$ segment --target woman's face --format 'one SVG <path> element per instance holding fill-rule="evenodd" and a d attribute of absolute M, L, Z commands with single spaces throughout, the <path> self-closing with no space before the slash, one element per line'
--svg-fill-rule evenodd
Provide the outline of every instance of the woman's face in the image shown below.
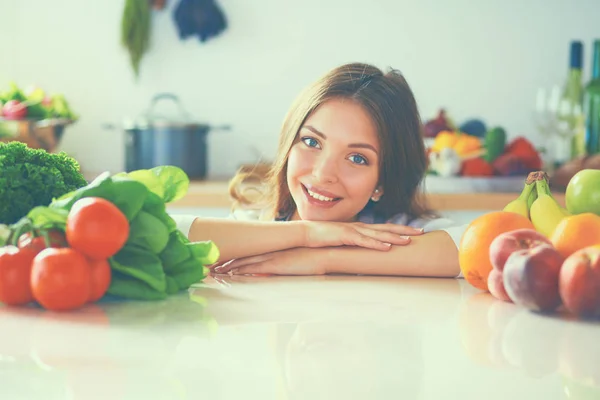
<path fill-rule="evenodd" d="M 376 128 L 370 117 L 362 107 L 353 101 L 345 99 L 333 99 L 324 103 L 309 116 L 301 128 L 289 154 L 287 170 L 287 183 L 297 208 L 293 219 L 320 221 L 349 221 L 354 219 L 372 197 L 379 198 L 383 193 L 378 186 L 380 148 Z"/>

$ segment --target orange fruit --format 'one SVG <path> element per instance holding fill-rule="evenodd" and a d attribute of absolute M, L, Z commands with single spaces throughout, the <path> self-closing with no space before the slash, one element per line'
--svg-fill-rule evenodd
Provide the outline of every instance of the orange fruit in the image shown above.
<path fill-rule="evenodd" d="M 478 217 L 469 224 L 462 237 L 459 246 L 459 262 L 461 270 L 465 280 L 475 287 L 488 292 L 487 280 L 489 274 L 493 268 L 490 260 L 489 249 L 492 242 L 499 234 L 518 229 L 535 229 L 531 221 L 524 216 L 513 212 L 501 211 L 495 211 Z"/>
<path fill-rule="evenodd" d="M 592 213 L 583 213 L 574 215 L 568 216 L 561 220 L 554 230 L 550 239 L 557 251 L 565 258 L 566 258 L 576 251 L 589 246 L 600 245 L 600 216 Z"/>

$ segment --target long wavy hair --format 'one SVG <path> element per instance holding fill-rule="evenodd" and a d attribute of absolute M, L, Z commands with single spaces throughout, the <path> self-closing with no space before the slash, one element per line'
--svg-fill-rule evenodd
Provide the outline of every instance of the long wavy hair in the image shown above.
<path fill-rule="evenodd" d="M 285 117 L 280 133 L 277 156 L 266 173 L 256 170 L 248 172 L 239 171 L 229 184 L 229 192 L 234 201 L 234 208 L 256 208 L 268 211 L 263 214 L 268 219 L 289 215 L 295 211 L 296 207 L 286 181 L 288 157 L 300 129 L 307 118 L 320 105 L 333 98 L 347 98 L 359 104 L 368 112 L 375 124 L 381 149 L 379 184 L 385 193 L 379 201 L 370 205 L 377 216 L 386 219 L 398 213 L 406 213 L 412 217 L 420 217 L 431 212 L 427 207 L 419 189 L 427 168 L 426 152 L 423 140 L 421 119 L 413 93 L 404 77 L 399 71 L 391 69 L 386 73 L 374 66 L 362 63 L 350 63 L 333 69 L 304 90 L 296 99 Z M 249 186 L 244 183 L 259 181 L 259 185 Z"/>

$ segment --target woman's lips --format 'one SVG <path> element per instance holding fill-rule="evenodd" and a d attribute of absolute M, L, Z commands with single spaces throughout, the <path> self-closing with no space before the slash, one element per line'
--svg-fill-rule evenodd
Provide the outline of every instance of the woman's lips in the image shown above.
<path fill-rule="evenodd" d="M 312 188 L 302 184 L 301 186 L 309 204 L 322 208 L 330 208 L 334 206 L 342 200 L 342 198 L 336 196 L 332 193 Z"/>

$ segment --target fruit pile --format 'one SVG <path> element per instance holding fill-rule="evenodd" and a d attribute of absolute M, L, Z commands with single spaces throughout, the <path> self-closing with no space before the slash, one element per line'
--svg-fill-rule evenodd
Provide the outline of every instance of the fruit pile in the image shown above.
<path fill-rule="evenodd" d="M 519 197 L 505 206 L 503 210 L 485 214 L 472 221 L 461 238 L 459 249 L 459 261 L 461 270 L 466 280 L 476 288 L 490 292 L 496 298 L 517 304 L 531 310 L 542 312 L 554 312 L 562 308 L 578 317 L 600 317 L 600 170 L 582 170 L 569 181 L 565 198 L 566 208 L 562 207 L 554 198 L 548 187 L 548 176 L 543 172 L 532 172 L 526 179 L 524 188 Z"/>
<path fill-rule="evenodd" d="M 36 302 L 45 309 L 57 311 L 71 310 L 101 299 L 107 294 L 119 298 L 146 300 L 164 299 L 202 280 L 208 272 L 206 266 L 214 263 L 219 257 L 218 248 L 211 242 L 191 242 L 177 227 L 174 220 L 166 213 L 166 204 L 182 197 L 190 184 L 187 175 L 178 167 L 164 166 L 113 175 L 104 173 L 87 185 L 53 200 L 48 206 L 36 206 L 15 224 L 4 226 L 5 233 L 0 232 L 0 283 L 0 302 L 9 305 L 23 305 Z"/>
<path fill-rule="evenodd" d="M 457 128 L 446 115 L 444 110 L 440 110 L 440 115 L 424 124 L 424 135 L 429 144 L 427 148 L 429 163 L 429 173 L 444 176 L 486 177 L 493 176 L 523 176 L 542 168 L 542 160 L 540 155 L 533 144 L 524 137 L 519 136 L 508 142 L 505 129 L 499 126 L 493 127 L 489 129 L 483 121 L 476 119 L 467 120 Z"/>

